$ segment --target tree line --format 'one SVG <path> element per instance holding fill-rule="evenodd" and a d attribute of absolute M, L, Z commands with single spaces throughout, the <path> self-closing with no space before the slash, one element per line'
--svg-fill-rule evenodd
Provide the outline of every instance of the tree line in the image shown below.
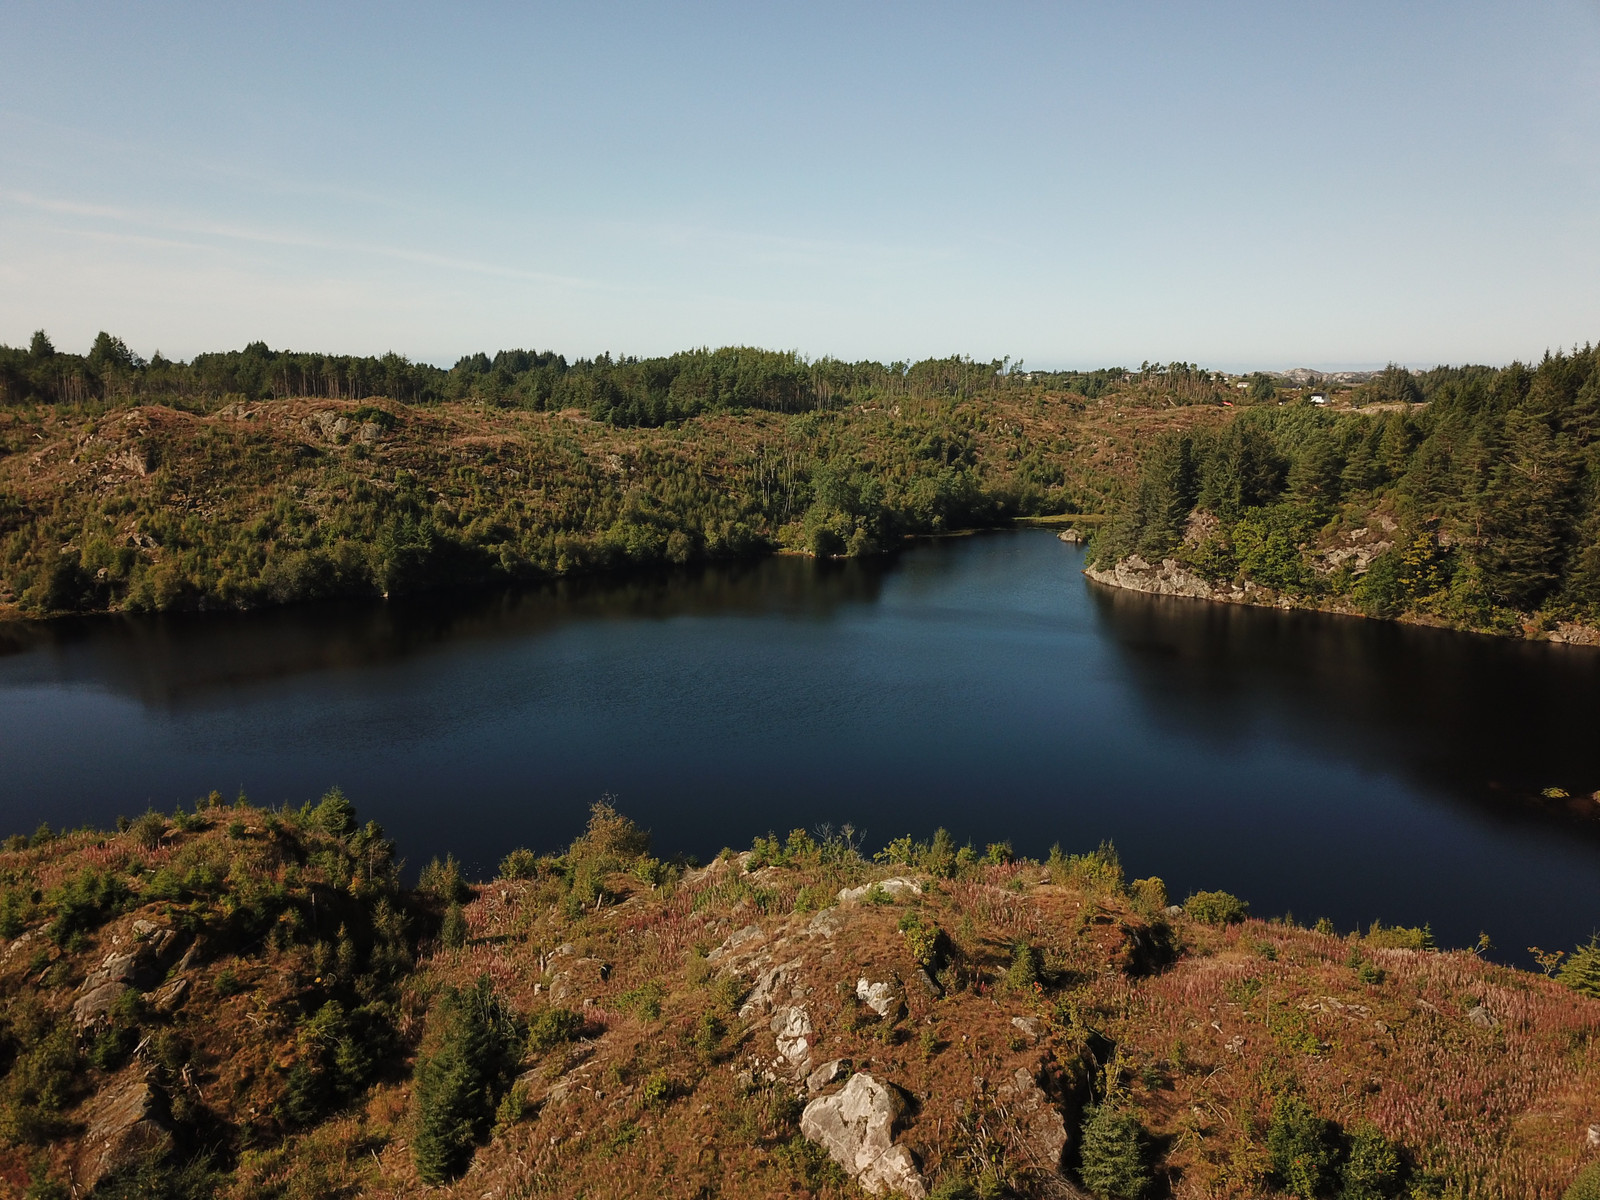
<path fill-rule="evenodd" d="M 380 396 L 414 405 L 467 400 L 539 411 L 577 409 L 616 426 L 658 426 L 712 412 L 756 410 L 792 413 L 920 398 L 967 399 L 1025 381 L 1095 398 L 1136 373 L 1120 369 L 1023 373 L 1007 360 L 978 361 L 960 356 L 888 363 L 806 358 L 794 352 L 743 347 L 703 348 L 654 357 L 603 355 L 571 361 L 554 351 L 506 350 L 462 356 L 449 370 L 392 353 L 373 357 L 275 350 L 258 340 L 237 351 L 198 354 L 189 362 L 169 360 L 157 352 L 147 360 L 134 353 L 122 339 L 101 331 L 85 356 L 59 351 L 41 329 L 26 348 L 0 345 L 0 403 L 102 404 L 162 402 L 204 408 L 228 402 L 307 397 L 357 401 Z"/>

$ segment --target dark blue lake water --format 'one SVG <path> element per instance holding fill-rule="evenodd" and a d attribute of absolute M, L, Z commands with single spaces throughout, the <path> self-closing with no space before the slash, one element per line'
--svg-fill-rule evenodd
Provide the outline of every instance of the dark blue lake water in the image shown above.
<path fill-rule="evenodd" d="M 619 582 L 589 581 L 463 602 L 303 609 L 245 616 L 105 620 L 0 632 L 0 828 L 97 823 L 221 790 L 296 805 L 336 783 L 392 833 L 413 865 L 448 850 L 484 874 L 514 845 L 553 850 L 581 829 L 588 804 L 603 793 L 655 833 L 657 851 L 708 854 L 768 831 L 852 822 L 872 845 L 944 825 L 963 841 L 1009 840 L 1030 855 L 1115 841 L 1131 874 L 1161 874 L 1174 894 L 1221 887 L 1246 897 L 1258 913 L 1431 924 L 1446 944 L 1466 945 L 1485 929 L 1508 958 L 1532 944 L 1566 948 L 1600 927 L 1600 821 L 1530 799 L 1549 786 L 1584 795 L 1600 787 L 1600 651 L 1502 641 L 1356 620 L 1147 597 L 1100 588 L 1081 577 L 1081 553 L 1040 530 L 921 543 L 887 564 L 832 564 L 786 559 Z"/>

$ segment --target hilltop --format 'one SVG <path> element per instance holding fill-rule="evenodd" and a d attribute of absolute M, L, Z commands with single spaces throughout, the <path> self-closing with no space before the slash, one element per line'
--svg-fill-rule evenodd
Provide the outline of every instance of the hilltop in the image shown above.
<path fill-rule="evenodd" d="M 890 1189 L 909 1196 L 1559 1196 L 1600 1150 L 1595 952 L 1579 953 L 1557 981 L 1432 946 L 1426 930 L 1382 928 L 1344 934 L 1258 919 L 1226 893 L 1202 893 L 1175 905 L 1158 879 L 1126 881 L 1112 848 L 1028 862 L 1000 843 L 981 849 L 903 838 L 868 858 L 845 831 L 768 838 L 702 866 L 652 857 L 648 835 L 602 803 L 584 835 L 561 855 L 510 852 L 497 879 L 469 886 L 451 861 L 429 863 L 415 889 L 400 884 L 391 845 L 336 792 L 301 809 L 269 811 L 214 796 L 191 813 L 147 814 L 120 830 L 13 838 L 0 858 L 0 995 L 5 1057 L 0 1083 L 0 1176 L 17 1195 L 306 1197 L 411 1195 L 608 1197 L 847 1196 Z"/>

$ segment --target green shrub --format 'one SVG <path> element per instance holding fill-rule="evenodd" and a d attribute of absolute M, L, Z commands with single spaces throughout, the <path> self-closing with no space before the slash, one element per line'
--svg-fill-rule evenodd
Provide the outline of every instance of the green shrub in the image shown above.
<path fill-rule="evenodd" d="M 444 860 L 434 857 L 419 873 L 418 890 L 428 894 L 445 904 L 458 903 L 467 899 L 470 894 L 463 880 L 459 865 L 453 855 L 447 854 Z"/>
<path fill-rule="evenodd" d="M 460 902 L 452 902 L 447 909 L 441 925 L 440 940 L 443 946 L 450 949 L 459 949 L 466 944 L 468 936 L 468 925 Z"/>
<path fill-rule="evenodd" d="M 1170 903 L 1166 885 L 1160 877 L 1150 877 L 1134 880 L 1130 889 L 1136 903 L 1147 912 L 1157 914 L 1164 912 Z"/>
<path fill-rule="evenodd" d="M 1391 1200 L 1401 1194 L 1406 1175 L 1405 1165 L 1396 1147 L 1372 1126 L 1357 1127 L 1350 1138 L 1346 1157 L 1341 1169 L 1340 1200 Z"/>
<path fill-rule="evenodd" d="M 659 982 L 652 980 L 624 992 L 618 998 L 618 1003 L 623 1009 L 635 1012 L 641 1019 L 649 1021 L 659 1020 L 661 1013 L 661 1002 L 664 996 L 664 989 Z"/>
<path fill-rule="evenodd" d="M 1573 1181 L 1563 1194 L 1563 1200 L 1600 1200 L 1600 1163 L 1594 1163 L 1585 1168 Z"/>
<path fill-rule="evenodd" d="M 1596 935 L 1585 945 L 1576 948 L 1556 972 L 1555 977 L 1561 983 L 1575 990 L 1592 997 L 1600 998 L 1600 935 Z"/>
<path fill-rule="evenodd" d="M 123 909 L 132 896 L 125 881 L 116 874 L 85 869 L 56 886 L 46 895 L 46 900 L 54 909 L 56 914 L 48 929 L 49 937 L 59 945 L 65 945 L 77 935 L 92 930 Z"/>
<path fill-rule="evenodd" d="M 1012 960 L 1006 972 L 1005 979 L 1006 987 L 1015 993 L 1029 992 L 1040 979 L 1042 970 L 1042 958 L 1038 950 L 1025 942 L 1019 941 L 1012 946 Z"/>
<path fill-rule="evenodd" d="M 1145 1132 L 1136 1118 L 1109 1105 L 1087 1108 L 1082 1129 L 1079 1174 L 1085 1187 L 1100 1200 L 1141 1200 L 1149 1191 L 1152 1180 Z"/>
<path fill-rule="evenodd" d="M 296 1031 L 296 1061 L 291 1069 L 279 1110 L 289 1124 L 305 1127 L 316 1123 L 325 1114 L 352 1101 L 365 1090 L 394 1044 L 389 1015 L 378 1006 L 364 1006 L 349 1013 L 338 1001 L 328 1000 L 312 1015 L 299 1021 Z"/>
<path fill-rule="evenodd" d="M 1242 922 L 1248 915 L 1248 904 L 1228 892 L 1223 891 L 1195 892 L 1184 902 L 1184 912 L 1192 918 L 1210 924 L 1220 926 Z"/>
<path fill-rule="evenodd" d="M 509 880 L 520 880 L 536 878 L 539 872 L 539 858 L 530 850 L 518 847 L 507 854 L 500 864 L 499 873 L 502 878 Z"/>
<path fill-rule="evenodd" d="M 432 1052 L 423 1056 L 416 1070 L 414 1129 L 410 1151 L 419 1176 L 425 1183 L 440 1184 L 461 1175 L 470 1161 L 475 1143 L 489 1132 L 500 1100 L 512 1083 L 521 1042 L 516 1020 L 495 994 L 486 975 L 470 990 L 445 989 L 429 1021 L 435 1028 Z"/>
<path fill-rule="evenodd" d="M 166 831 L 167 822 L 164 816 L 152 809 L 148 809 L 145 813 L 135 820 L 130 827 L 130 832 L 135 843 L 144 850 L 156 849 Z"/>
<path fill-rule="evenodd" d="M 1052 846 L 1047 864 L 1051 881 L 1059 885 L 1074 886 L 1089 892 L 1119 894 L 1124 888 L 1124 873 L 1118 853 L 1111 842 L 1104 840 L 1096 850 L 1083 855 L 1065 855 L 1058 845 Z"/>
<path fill-rule="evenodd" d="M 326 793 L 315 807 L 307 806 L 301 813 L 309 825 L 332 837 L 346 837 L 353 833 L 357 827 L 355 809 L 339 787 L 334 787 Z"/>
<path fill-rule="evenodd" d="M 1330 1194 L 1339 1176 L 1341 1151 L 1338 1126 L 1316 1115 L 1300 1097 L 1284 1096 L 1276 1102 L 1267 1133 L 1267 1148 L 1275 1181 L 1281 1189 L 1305 1200 L 1310 1200 Z"/>
<path fill-rule="evenodd" d="M 947 958 L 948 938 L 937 925 L 925 921 L 917 911 L 911 910 L 904 914 L 899 923 L 899 929 L 905 938 L 908 950 L 917 964 L 931 972 L 936 972 Z"/>
<path fill-rule="evenodd" d="M 644 1082 L 641 1089 L 641 1100 L 645 1106 L 654 1108 L 665 1107 L 677 1093 L 677 1085 L 666 1072 L 659 1070 L 650 1075 Z"/>
<path fill-rule="evenodd" d="M 1433 951 L 1436 947 L 1430 926 L 1426 925 L 1420 928 L 1392 926 L 1387 927 L 1376 919 L 1363 939 L 1369 945 L 1375 948 L 1423 950 Z"/>
<path fill-rule="evenodd" d="M 528 1020 L 527 1045 L 528 1052 L 536 1055 L 545 1053 L 556 1046 L 574 1040 L 578 1035 L 583 1025 L 582 1018 L 572 1010 L 556 1006 L 550 1006 L 536 1011 Z"/>

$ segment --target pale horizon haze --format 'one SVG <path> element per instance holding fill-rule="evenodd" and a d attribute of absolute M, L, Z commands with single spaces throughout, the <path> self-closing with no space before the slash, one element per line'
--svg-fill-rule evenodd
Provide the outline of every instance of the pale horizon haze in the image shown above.
<path fill-rule="evenodd" d="M 11 1 L 0 13 L 0 343 L 23 344 L 38 327 L 79 353 L 104 328 L 142 354 L 185 358 L 262 339 L 278 348 L 369 354 L 390 351 L 445 365 L 472 351 L 515 347 L 643 355 L 737 343 L 881 362 L 957 353 L 1054 369 L 1183 360 L 1228 370 L 1510 361 L 1600 338 L 1600 6 L 1595 3 L 653 4 L 108 4 Z"/>

